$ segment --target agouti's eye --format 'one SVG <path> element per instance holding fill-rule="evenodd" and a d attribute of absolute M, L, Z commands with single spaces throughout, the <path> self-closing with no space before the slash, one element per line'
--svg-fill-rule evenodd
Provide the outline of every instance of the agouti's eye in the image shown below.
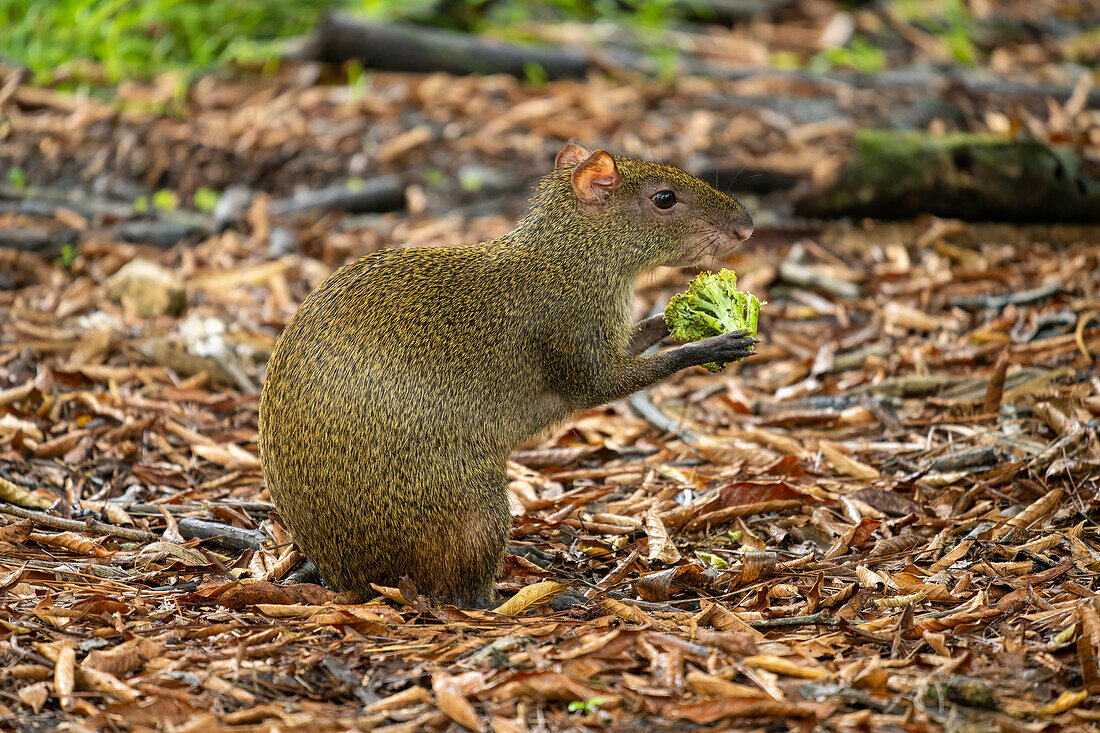
<path fill-rule="evenodd" d="M 666 210 L 670 208 L 676 203 L 677 199 L 675 193 L 670 190 L 662 190 L 654 194 L 651 198 L 657 208 Z"/>

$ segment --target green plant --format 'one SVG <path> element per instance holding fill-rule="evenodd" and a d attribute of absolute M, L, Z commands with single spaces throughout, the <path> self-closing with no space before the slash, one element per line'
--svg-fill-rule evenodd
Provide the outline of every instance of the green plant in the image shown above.
<path fill-rule="evenodd" d="M 447 174 L 443 171 L 437 168 L 428 168 L 423 171 L 424 180 L 430 185 L 435 188 L 441 188 L 447 183 Z"/>
<path fill-rule="evenodd" d="M 836 67 L 850 68 L 860 72 L 869 73 L 880 70 L 885 67 L 886 59 L 885 52 L 872 44 L 865 37 L 857 35 L 853 37 L 849 45 L 827 48 L 817 54 L 810 60 L 809 65 L 810 70 L 820 73 Z"/>
<path fill-rule="evenodd" d="M 772 54 L 770 60 L 773 67 L 779 70 L 793 71 L 802 67 L 802 63 L 801 58 L 798 53 L 791 51 L 785 51 Z"/>
<path fill-rule="evenodd" d="M 973 65 L 977 62 L 978 54 L 972 39 L 974 27 L 973 17 L 964 0 L 897 0 L 896 4 L 898 13 L 905 20 L 921 26 L 938 37 L 955 60 L 964 64 Z"/>
<path fill-rule="evenodd" d="M 157 190 L 152 199 L 152 203 L 156 208 L 170 211 L 179 208 L 179 197 L 173 191 L 165 189 Z"/>
<path fill-rule="evenodd" d="M 941 34 L 941 39 L 954 58 L 961 63 L 968 65 L 974 65 L 977 60 L 977 53 L 971 37 L 972 19 L 968 10 L 961 0 L 950 0 L 945 11 L 944 18 L 946 27 Z"/>
<path fill-rule="evenodd" d="M 218 203 L 219 195 L 210 188 L 200 187 L 193 193 L 193 200 L 195 208 L 206 213 L 212 212 Z"/>
<path fill-rule="evenodd" d="M 723 569 L 728 567 L 728 562 L 720 556 L 714 554 L 701 551 L 697 551 L 696 555 L 702 560 L 710 566 L 716 568 Z"/>
<path fill-rule="evenodd" d="M 596 697 L 584 702 L 580 701 L 573 701 L 569 703 L 568 708 L 569 712 L 579 712 L 583 715 L 588 715 L 605 702 L 604 698 Z"/>
<path fill-rule="evenodd" d="M 534 61 L 530 61 L 525 63 L 523 68 L 525 76 L 532 85 L 536 87 L 544 87 L 548 81 L 548 74 L 542 65 Z"/>
<path fill-rule="evenodd" d="M 24 170 L 18 166 L 14 166 L 7 172 L 7 181 L 20 190 L 26 187 L 26 175 Z"/>
<path fill-rule="evenodd" d="M 76 245 L 70 244 L 64 244 L 59 257 L 55 260 L 57 265 L 65 269 L 71 268 L 79 255 L 79 249 Z"/>
<path fill-rule="evenodd" d="M 281 39 L 308 33 L 326 9 L 334 6 L 353 13 L 392 19 L 403 19 L 520 39 L 531 33 L 523 25 L 534 20 L 608 21 L 650 36 L 648 45 L 656 51 L 668 45 L 651 35 L 681 18 L 683 10 L 675 0 L 379 0 L 109 0 L 0 0 L 0 57 L 31 68 L 37 83 L 63 82 L 66 86 L 84 89 L 104 83 L 113 84 L 128 78 L 148 78 L 166 71 L 178 71 L 184 91 L 194 73 L 230 63 L 254 65 L 270 72 L 278 66 Z M 367 83 L 361 67 L 349 66 L 348 84 L 357 96 Z M 544 78 L 535 67 L 526 71 L 532 83 L 541 84 Z"/>
<path fill-rule="evenodd" d="M 353 60 L 347 63 L 347 82 L 350 92 L 350 101 L 355 102 L 361 102 L 366 96 L 369 78 L 365 71 L 363 64 L 357 60 Z"/>
<path fill-rule="evenodd" d="M 113 83 L 129 77 L 144 77 L 173 69 L 190 71 L 231 61 L 253 62 L 276 55 L 278 38 L 304 33 L 313 26 L 328 3 L 321 0 L 235 0 L 231 2 L 205 0 L 0 0 L 0 49 L 5 56 L 32 69 L 38 82 L 48 82 L 60 77 L 94 80 L 96 75 L 87 70 L 87 60 L 98 63 L 107 82 Z"/>

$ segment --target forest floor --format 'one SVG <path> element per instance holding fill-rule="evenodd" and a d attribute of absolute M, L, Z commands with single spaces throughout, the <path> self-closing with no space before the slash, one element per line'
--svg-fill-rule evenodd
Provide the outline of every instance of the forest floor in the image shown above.
<path fill-rule="evenodd" d="M 18 730 L 558 730 L 1093 730 L 1100 720 L 1100 496 L 1100 226 L 975 223 L 926 216 L 906 221 L 821 222 L 792 218 L 791 197 L 844 163 L 855 128 L 889 125 L 921 100 L 912 89 L 815 88 L 787 79 L 653 81 L 602 77 L 535 85 L 509 78 L 375 73 L 364 87 L 339 82 L 324 68 L 303 63 L 262 78 L 200 78 L 180 104 L 173 81 L 122 84 L 108 99 L 82 98 L 0 77 L 0 334 L 0 727 Z M 515 454 L 509 468 L 514 541 L 541 551 L 532 558 L 509 555 L 497 586 L 509 604 L 498 612 L 432 607 L 406 586 L 352 598 L 287 578 L 300 558 L 269 499 L 257 459 L 257 403 L 265 365 L 276 337 L 308 292 L 345 261 L 389 245 L 474 243 L 504 234 L 522 211 L 525 193 L 570 135 L 624 154 L 674 161 L 736 191 L 757 218 L 757 234 L 722 263 L 767 304 L 761 315 L 759 354 L 716 374 L 688 369 L 640 397 L 579 414 Z M 1065 100 L 955 90 L 940 100 L 955 112 L 910 123 L 924 130 L 1016 131 L 1081 145 L 1095 163 L 1100 145 L 1100 116 L 1085 103 L 1089 87 Z M 334 207 L 296 207 L 293 194 L 343 183 L 343 195 L 371 193 L 380 180 L 397 191 L 399 211 L 346 215 Z M 695 271 L 660 269 L 639 282 L 636 315 L 645 316 L 683 288 Z M 747 40 L 770 46 L 799 38 L 797 26 L 759 24 Z"/>

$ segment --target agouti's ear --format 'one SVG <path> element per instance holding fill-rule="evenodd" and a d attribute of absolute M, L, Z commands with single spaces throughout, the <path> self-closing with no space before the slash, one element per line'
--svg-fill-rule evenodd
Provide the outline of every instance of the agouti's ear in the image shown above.
<path fill-rule="evenodd" d="M 577 197 L 584 203 L 595 206 L 602 205 L 622 183 L 621 175 L 611 155 L 603 150 L 598 150 L 576 165 L 571 175 L 572 186 Z"/>
<path fill-rule="evenodd" d="M 555 159 L 554 168 L 572 167 L 589 157 L 592 151 L 587 148 L 578 138 L 572 137 L 567 141 L 562 149 L 557 155 Z"/>

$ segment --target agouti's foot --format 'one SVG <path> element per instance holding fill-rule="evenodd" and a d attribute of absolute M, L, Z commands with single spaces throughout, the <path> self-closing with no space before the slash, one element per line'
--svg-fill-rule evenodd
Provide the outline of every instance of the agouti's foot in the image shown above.
<path fill-rule="evenodd" d="M 755 339 L 745 331 L 735 331 L 688 344 L 681 348 L 689 348 L 693 364 L 697 365 L 711 362 L 724 363 L 747 357 L 756 353 L 754 349 Z"/>

